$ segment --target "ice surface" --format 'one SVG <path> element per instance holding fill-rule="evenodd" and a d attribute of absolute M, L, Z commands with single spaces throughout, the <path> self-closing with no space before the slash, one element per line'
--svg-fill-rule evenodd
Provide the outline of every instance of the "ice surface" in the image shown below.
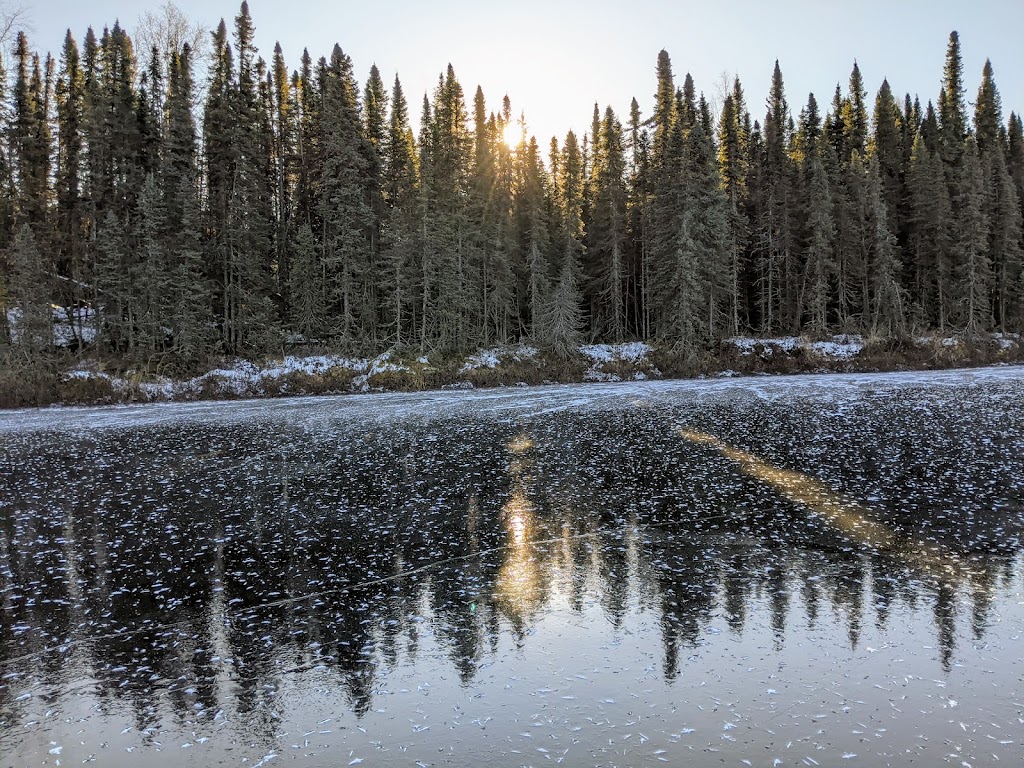
<path fill-rule="evenodd" d="M 403 393 L 379 393 L 364 397 L 334 396 L 224 402 L 161 403 L 90 407 L 59 407 L 0 411 L 0 432 L 48 429 L 85 429 L 142 426 L 178 419 L 185 421 L 242 421 L 260 418 L 316 419 L 325 416 L 353 419 L 376 414 L 382 418 L 400 419 L 412 416 L 441 419 L 461 410 L 470 413 L 491 408 L 496 415 L 505 413 L 530 414 L 607 407 L 623 402 L 668 400 L 677 397 L 727 400 L 737 394 L 772 402 L 791 397 L 814 396 L 828 403 L 858 398 L 877 390 L 907 389 L 926 386 L 944 389 L 989 383 L 1024 384 L 1024 366 L 997 366 L 993 367 L 937 371 L 737 377 L 722 379 L 678 380 L 609 383 L 596 386 L 589 384 L 549 385 L 538 387 Z M 224 370 L 226 378 L 245 375 L 232 369 Z"/>
<path fill-rule="evenodd" d="M 764 377 L 226 402 L 28 410 L 0 414 L 0 759 L 3 765 L 256 765 L 537 765 L 735 765 L 940 764 L 954 753 L 958 763 L 1018 765 L 1024 755 L 1019 739 L 1024 507 L 1024 368 L 1004 367 L 945 372 Z"/>

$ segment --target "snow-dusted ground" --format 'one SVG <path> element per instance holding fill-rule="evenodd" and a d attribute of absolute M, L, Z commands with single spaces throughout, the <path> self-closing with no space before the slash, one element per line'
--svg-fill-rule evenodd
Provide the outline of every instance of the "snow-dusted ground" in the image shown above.
<path fill-rule="evenodd" d="M 758 338 L 748 337 L 738 337 L 727 340 L 739 349 L 744 356 L 751 355 L 759 351 L 764 357 L 769 357 L 778 352 L 790 354 L 800 349 L 807 350 L 826 360 L 852 360 L 865 348 L 866 342 L 864 336 L 842 334 L 834 336 L 829 340 L 812 341 L 798 337 Z"/>
<path fill-rule="evenodd" d="M 93 407 L 58 407 L 43 409 L 19 409 L 0 412 L 0 431 L 47 430 L 73 430 L 152 425 L 173 421 L 246 422 L 258 419 L 283 420 L 292 423 L 320 420 L 373 418 L 391 420 L 407 418 L 447 418 L 459 411 L 470 414 L 492 413 L 495 417 L 539 414 L 576 409 L 593 409 L 628 403 L 640 406 L 679 399 L 716 400 L 732 397 L 756 398 L 772 402 L 806 395 L 838 401 L 847 400 L 877 391 L 920 387 L 959 388 L 988 383 L 1020 385 L 1024 397 L 1024 366 L 997 366 L 993 367 L 938 371 L 743 377 L 696 380 L 645 381 L 593 384 L 548 385 L 537 387 L 403 393 L 375 393 L 357 398 L 338 396 L 284 398 L 264 400 L 157 403 Z"/>

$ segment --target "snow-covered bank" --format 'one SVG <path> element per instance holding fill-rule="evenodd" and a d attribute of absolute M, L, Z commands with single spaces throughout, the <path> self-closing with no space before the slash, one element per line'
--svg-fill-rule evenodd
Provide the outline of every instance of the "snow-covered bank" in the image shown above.
<path fill-rule="evenodd" d="M 995 334 L 991 338 L 969 342 L 953 337 L 921 337 L 900 342 L 873 340 L 849 334 L 826 339 L 737 337 L 721 342 L 716 353 L 688 354 L 642 342 L 582 345 L 574 354 L 561 357 L 528 345 L 488 348 L 466 356 L 386 353 L 370 358 L 325 354 L 301 356 L 290 355 L 257 363 L 239 359 L 222 361 L 214 368 L 191 378 L 175 378 L 136 371 L 107 371 L 96 361 L 84 360 L 62 373 L 47 395 L 34 398 L 0 397 L 0 404 L 15 406 L 27 404 L 107 404 L 131 402 L 164 402 L 276 397 L 298 395 L 483 388 L 564 383 L 646 381 L 659 379 L 729 377 L 758 374 L 940 369 L 1024 362 L 1024 342 L 1018 334 Z"/>

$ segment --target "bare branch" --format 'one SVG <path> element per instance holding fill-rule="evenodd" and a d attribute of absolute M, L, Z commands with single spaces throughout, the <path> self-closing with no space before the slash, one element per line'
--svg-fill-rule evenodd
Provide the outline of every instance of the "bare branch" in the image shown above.
<path fill-rule="evenodd" d="M 209 37 L 208 29 L 200 23 L 192 21 L 187 15 L 172 2 L 167 2 L 156 12 L 147 11 L 140 16 L 133 37 L 136 49 L 141 59 L 146 59 L 153 47 L 157 47 L 167 58 L 174 52 L 180 52 L 184 45 L 188 44 L 192 51 L 193 61 L 203 58 Z"/>
<path fill-rule="evenodd" d="M 12 40 L 15 32 L 18 28 L 24 28 L 29 26 L 30 14 L 28 7 L 24 5 L 12 5 L 5 1 L 0 3 L 0 48 L 6 47 Z"/>

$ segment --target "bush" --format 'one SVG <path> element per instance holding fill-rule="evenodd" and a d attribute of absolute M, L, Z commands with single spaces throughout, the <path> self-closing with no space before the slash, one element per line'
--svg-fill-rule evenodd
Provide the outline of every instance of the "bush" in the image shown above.
<path fill-rule="evenodd" d="M 59 398 L 58 389 L 59 377 L 46 366 L 26 365 L 11 365 L 9 361 L 1 361 L 0 366 L 0 408 L 37 407 L 57 402 Z"/>
<path fill-rule="evenodd" d="M 100 376 L 75 376 L 59 380 L 56 389 L 56 400 L 62 403 L 80 405 L 90 405 L 111 404 L 119 402 L 123 399 L 121 394 L 115 388 L 110 379 Z"/>

